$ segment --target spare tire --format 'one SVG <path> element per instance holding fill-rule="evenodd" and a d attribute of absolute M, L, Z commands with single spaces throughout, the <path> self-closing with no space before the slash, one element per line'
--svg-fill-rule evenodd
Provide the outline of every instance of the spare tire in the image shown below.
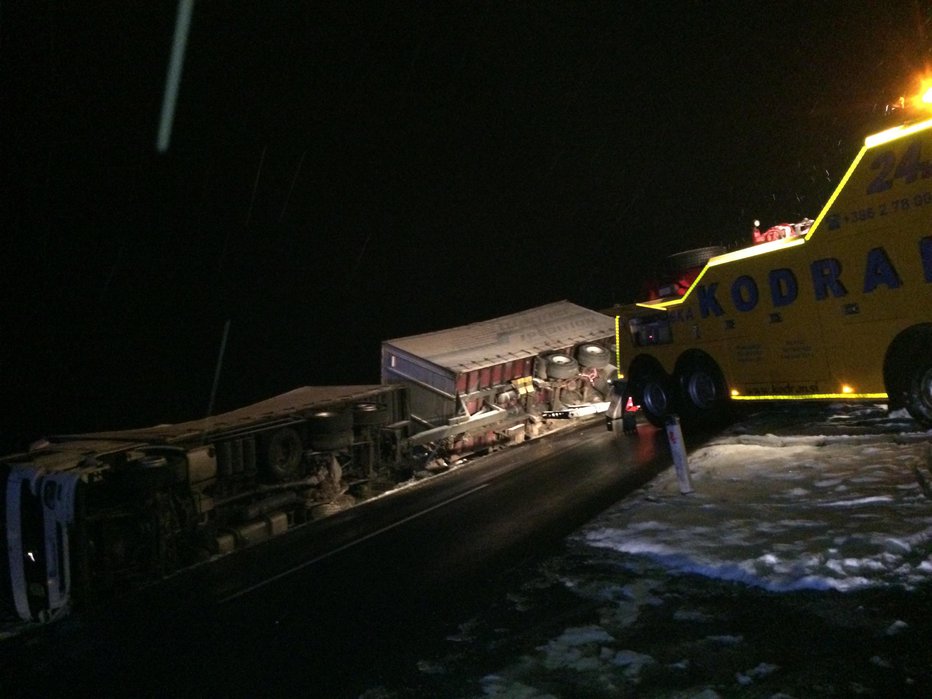
<path fill-rule="evenodd" d="M 576 353 L 579 365 L 586 368 L 594 368 L 599 369 L 604 367 L 610 363 L 610 356 L 608 350 L 601 345 L 594 343 L 586 343 L 579 346 Z"/>
<path fill-rule="evenodd" d="M 555 353 L 548 356 L 546 362 L 547 377 L 554 379 L 562 379 L 573 378 L 579 374 L 579 365 L 577 360 L 566 354 L 562 353 Z"/>

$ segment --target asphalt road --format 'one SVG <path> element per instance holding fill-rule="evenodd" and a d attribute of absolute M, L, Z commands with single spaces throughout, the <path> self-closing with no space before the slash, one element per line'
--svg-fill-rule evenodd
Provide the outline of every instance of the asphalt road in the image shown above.
<path fill-rule="evenodd" d="M 464 612 L 481 606 L 508 581 L 509 571 L 553 550 L 566 535 L 671 464 L 664 432 L 644 426 L 635 437 L 607 431 L 599 420 L 481 458 L 453 470 L 307 526 L 300 533 L 301 543 L 276 541 L 174 581 L 142 599 L 133 599 L 6 656 L 0 688 L 8 696 L 72 696 L 91 690 L 113 696 L 356 696 L 377 677 L 389 675 L 396 664 L 412 662 L 409 655 L 438 641 Z"/>

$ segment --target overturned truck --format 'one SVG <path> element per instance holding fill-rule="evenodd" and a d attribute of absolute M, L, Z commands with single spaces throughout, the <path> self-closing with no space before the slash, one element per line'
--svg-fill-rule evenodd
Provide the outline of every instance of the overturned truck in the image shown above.
<path fill-rule="evenodd" d="M 305 387 L 214 418 L 142 429 L 53 437 L 36 444 L 28 453 L 7 457 L 0 465 L 0 476 L 5 484 L 3 506 L 6 554 L 2 559 L 5 609 L 23 621 L 46 622 L 69 610 L 74 601 L 85 605 L 164 577 L 201 561 L 267 540 L 309 520 L 328 513 L 352 496 L 353 483 L 367 483 L 385 464 L 403 461 L 408 428 L 405 390 L 399 386 L 354 386 L 350 387 Z"/>
<path fill-rule="evenodd" d="M 228 413 L 194 421 L 137 429 L 43 438 L 27 451 L 0 459 L 0 638 L 159 582 L 176 573 L 288 534 L 324 516 L 353 505 L 426 471 L 429 462 L 440 464 L 539 435 L 568 423 L 546 419 L 549 411 L 571 405 L 602 406 L 614 368 L 608 361 L 613 318 L 563 301 L 491 321 L 384 343 L 382 385 L 304 387 Z"/>

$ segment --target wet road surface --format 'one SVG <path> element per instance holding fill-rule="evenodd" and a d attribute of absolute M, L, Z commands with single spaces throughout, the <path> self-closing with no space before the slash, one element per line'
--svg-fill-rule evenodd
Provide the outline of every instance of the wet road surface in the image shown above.
<path fill-rule="evenodd" d="M 5 649 L 0 687 L 5 696 L 74 696 L 90 691 L 111 696 L 357 696 L 441 641 L 452 622 L 482 606 L 513 581 L 512 572 L 553 550 L 565 536 L 671 464 L 664 434 L 646 426 L 634 437 L 606 431 L 600 420 L 594 422 L 484 457 L 449 472 L 315 523 L 303 531 L 300 549 L 281 541 L 261 546 L 233 564 L 216 565 L 92 617 L 73 622 L 29 644 Z"/>

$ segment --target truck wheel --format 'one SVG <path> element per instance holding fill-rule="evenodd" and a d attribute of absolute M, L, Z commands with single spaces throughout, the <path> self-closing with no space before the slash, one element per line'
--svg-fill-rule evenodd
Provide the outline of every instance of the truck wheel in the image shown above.
<path fill-rule="evenodd" d="M 890 410 L 894 410 L 905 407 L 910 416 L 918 422 L 926 426 L 932 426 L 932 324 L 927 323 L 912 327 L 902 332 L 895 338 L 887 352 L 883 367 L 884 383 Z"/>
<path fill-rule="evenodd" d="M 338 432 L 327 432 L 320 434 L 311 434 L 308 438 L 308 443 L 311 449 L 315 451 L 336 451 L 348 449 L 353 443 L 353 432 L 350 430 Z"/>
<path fill-rule="evenodd" d="M 642 367 L 631 369 L 628 387 L 629 394 L 637 405 L 639 405 L 647 420 L 656 427 L 664 427 L 666 415 L 672 412 L 673 404 L 673 394 L 670 381 L 661 368 Z"/>
<path fill-rule="evenodd" d="M 693 426 L 710 427 L 718 427 L 727 420 L 729 403 L 726 384 L 721 370 L 713 360 L 703 357 L 695 357 L 677 371 L 677 384 L 679 391 L 680 411 L 685 423 Z"/>
<path fill-rule="evenodd" d="M 599 369 L 604 367 L 610 363 L 610 356 L 608 350 L 599 344 L 591 343 L 587 343 L 580 346 L 577 351 L 577 359 L 580 366 L 587 368 L 594 368 Z"/>
<path fill-rule="evenodd" d="M 339 432 L 344 432 L 352 429 L 353 423 L 353 416 L 349 411 L 343 410 L 321 410 L 314 413 L 307 418 L 307 424 L 309 433 L 315 435 Z"/>
<path fill-rule="evenodd" d="M 671 411 L 671 394 L 669 382 L 662 380 L 658 377 L 651 377 L 644 385 L 641 406 L 649 422 L 655 426 L 660 427 L 664 426 L 666 417 Z"/>
<path fill-rule="evenodd" d="M 572 378 L 578 375 L 579 371 L 579 364 L 575 359 L 565 354 L 559 353 L 554 353 L 547 357 L 546 363 L 547 377 L 554 379 L 563 379 Z"/>
<path fill-rule="evenodd" d="M 314 451 L 331 451 L 345 449 L 352 445 L 353 439 L 353 414 L 347 410 L 321 410 L 309 416 L 307 420 L 308 432 L 308 444 Z"/>
<path fill-rule="evenodd" d="M 379 426 L 387 424 L 389 420 L 388 406 L 384 404 L 371 402 L 363 402 L 355 405 L 353 409 L 353 422 L 355 427 L 360 427 Z"/>
<path fill-rule="evenodd" d="M 910 372 L 906 400 L 906 408 L 910 415 L 918 422 L 926 426 L 932 426 L 932 358 L 925 357 L 917 360 Z"/>

